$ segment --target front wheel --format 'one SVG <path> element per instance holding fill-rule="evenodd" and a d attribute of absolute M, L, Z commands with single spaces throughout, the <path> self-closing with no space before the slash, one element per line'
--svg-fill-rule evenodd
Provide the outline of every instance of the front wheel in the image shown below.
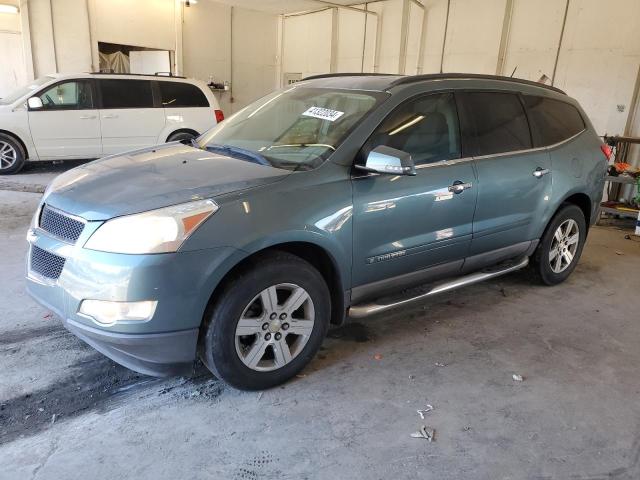
<path fill-rule="evenodd" d="M 587 230 L 585 218 L 581 209 L 574 205 L 566 205 L 558 211 L 549 224 L 535 253 L 533 265 L 536 272 L 541 281 L 547 285 L 555 285 L 565 281 L 575 268 L 581 255 L 585 243 Z"/>
<path fill-rule="evenodd" d="M 7 174 L 14 174 L 21 170 L 25 163 L 26 159 L 25 151 L 17 140 L 11 136 L 0 133 L 0 175 Z"/>
<path fill-rule="evenodd" d="M 250 266 L 237 273 L 223 288 L 206 318 L 201 340 L 200 355 L 206 366 L 217 376 L 234 387 L 245 390 L 254 390 L 270 388 L 286 381 L 296 375 L 316 354 L 327 332 L 330 315 L 330 295 L 323 277 L 312 265 L 296 256 L 283 252 L 275 252 L 261 258 Z"/>

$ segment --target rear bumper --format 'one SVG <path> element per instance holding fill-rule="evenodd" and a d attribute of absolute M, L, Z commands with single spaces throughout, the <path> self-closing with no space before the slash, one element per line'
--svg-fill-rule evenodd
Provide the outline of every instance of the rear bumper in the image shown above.
<path fill-rule="evenodd" d="M 118 363 L 130 369 L 143 374 L 154 376 L 166 376 L 188 374 L 192 370 L 198 335 L 198 329 L 193 329 L 164 333 L 138 334 L 126 334 L 110 332 L 80 324 L 72 320 L 66 319 L 63 324 L 69 331 L 101 353 Z"/>

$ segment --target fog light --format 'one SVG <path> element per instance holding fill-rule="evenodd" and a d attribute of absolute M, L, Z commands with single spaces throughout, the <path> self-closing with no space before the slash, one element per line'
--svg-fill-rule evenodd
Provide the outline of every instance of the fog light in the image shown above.
<path fill-rule="evenodd" d="M 146 321 L 152 318 L 154 314 L 158 301 L 119 302 L 115 301 L 93 300 L 83 300 L 79 309 L 80 314 L 90 317 L 97 322 L 104 325 L 111 325 L 120 321 Z"/>

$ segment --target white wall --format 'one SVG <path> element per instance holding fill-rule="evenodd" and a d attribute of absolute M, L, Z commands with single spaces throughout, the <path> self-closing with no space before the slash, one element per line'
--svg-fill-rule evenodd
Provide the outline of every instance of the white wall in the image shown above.
<path fill-rule="evenodd" d="M 230 34 L 231 16 L 231 7 L 211 2 L 203 1 L 191 7 L 184 9 L 183 42 L 183 71 L 185 75 L 206 81 L 211 77 L 217 82 L 229 81 L 231 68 L 230 58 L 231 52 L 231 38 Z M 227 112 L 230 110 L 229 93 L 218 95 L 223 111 Z"/>
<path fill-rule="evenodd" d="M 255 100 L 274 90 L 278 86 L 277 69 L 278 43 L 278 19 L 276 15 L 232 7 L 218 3 L 203 1 L 191 7 L 184 9 L 184 22 L 182 30 L 183 71 L 186 76 L 207 81 L 212 77 L 217 82 L 231 81 L 231 91 L 217 94 L 223 111 L 228 115 L 240 109 Z"/>
<path fill-rule="evenodd" d="M 304 15 L 286 17 L 283 29 L 283 72 L 296 73 L 302 73 L 303 78 L 310 75 L 331 72 L 331 55 L 333 10 L 329 9 L 320 12 Z"/>
<path fill-rule="evenodd" d="M 4 14 L 0 13 L 0 97 L 4 96 L 22 84 L 26 82 L 26 71 L 24 62 L 23 39 L 20 14 Z M 4 3 L 13 5 L 17 5 L 18 1 L 5 1 Z"/>
<path fill-rule="evenodd" d="M 233 101 L 231 111 L 235 112 L 257 99 L 271 92 L 279 85 L 278 72 L 278 16 L 244 9 L 234 8 L 232 17 L 233 21 L 232 26 L 233 30 L 232 61 L 233 74 L 232 83 L 232 97 Z"/>

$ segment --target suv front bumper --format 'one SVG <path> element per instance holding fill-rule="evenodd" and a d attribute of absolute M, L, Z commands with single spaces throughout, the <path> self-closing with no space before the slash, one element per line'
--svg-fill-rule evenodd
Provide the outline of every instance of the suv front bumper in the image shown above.
<path fill-rule="evenodd" d="M 207 303 L 225 268 L 226 262 L 231 262 L 240 251 L 227 247 L 165 254 L 139 255 L 116 254 L 94 251 L 82 248 L 86 238 L 80 238 L 76 245 L 71 245 L 36 229 L 29 232 L 28 239 L 30 244 L 27 259 L 27 289 L 31 296 L 60 317 L 68 330 L 103 354 L 132 370 L 148 375 L 163 376 L 188 373 L 195 359 L 200 326 Z M 81 302 L 86 299 L 128 302 L 157 300 L 157 306 L 151 320 L 118 322 L 107 326 L 78 313 Z M 47 278 L 31 270 L 31 252 L 34 246 L 64 259 L 64 266 L 58 278 Z"/>

